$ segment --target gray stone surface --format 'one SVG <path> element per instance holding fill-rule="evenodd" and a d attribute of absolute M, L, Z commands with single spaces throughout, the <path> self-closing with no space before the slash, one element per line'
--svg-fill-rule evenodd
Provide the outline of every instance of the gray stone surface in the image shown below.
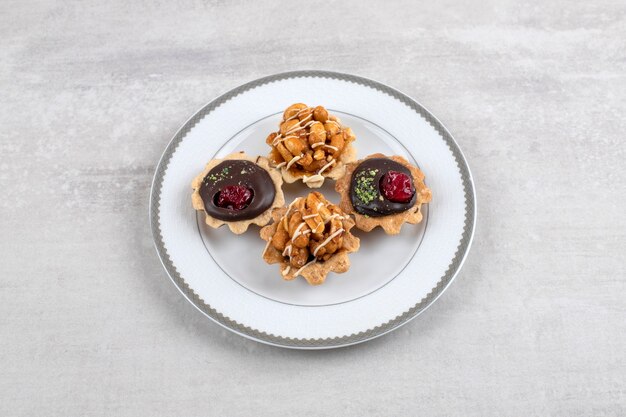
<path fill-rule="evenodd" d="M 626 284 L 625 156 L 626 108 L 626 5 L 622 0 L 583 2 L 468 1 L 464 2 L 286 2 L 282 3 L 197 1 L 137 2 L 3 1 L 0 5 L 0 310 L 0 416 L 323 415 L 626 416 Z M 388 83 L 419 99 L 450 128 L 467 155 L 478 188 L 479 218 L 473 250 L 457 281 L 434 306 L 412 323 L 387 336 L 359 346 L 327 352 L 291 352 L 245 340 L 211 323 L 186 302 L 167 278 L 153 249 L 147 218 L 148 191 L 154 167 L 169 138 L 189 115 L 217 94 L 260 76 L 293 69 L 327 69 L 359 74 Z"/>

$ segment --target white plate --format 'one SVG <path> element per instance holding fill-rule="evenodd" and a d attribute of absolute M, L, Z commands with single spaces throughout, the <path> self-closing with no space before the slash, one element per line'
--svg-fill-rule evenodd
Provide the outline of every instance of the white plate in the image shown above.
<path fill-rule="evenodd" d="M 270 76 L 243 85 L 210 102 L 184 124 L 167 147 L 157 167 L 151 191 L 150 219 L 157 252 L 171 279 L 187 299 L 208 317 L 232 331 L 260 342 L 291 348 L 331 348 L 358 343 L 385 334 L 412 319 L 430 305 L 454 279 L 467 255 L 473 235 L 476 213 L 474 188 L 468 166 L 458 146 L 444 126 L 418 103 L 398 91 L 377 82 L 351 75 L 318 71 L 299 71 Z M 406 224 L 398 236 L 387 236 L 379 229 L 369 233 L 354 232 L 361 240 L 361 250 L 350 255 L 351 267 L 346 274 L 331 274 L 323 285 L 312 288 L 301 278 L 289 282 L 281 280 L 278 265 L 266 265 L 260 256 L 266 243 L 259 238 L 259 227 L 252 226 L 244 235 L 234 235 L 225 227 L 213 230 L 204 224 L 203 217 L 192 208 L 190 183 L 210 159 L 241 150 L 253 155 L 267 155 L 266 136 L 277 128 L 283 109 L 295 102 L 325 106 L 355 132 L 359 159 L 375 152 L 402 155 L 421 168 L 434 199 L 424 208 L 424 221 L 416 226 Z M 311 191 L 299 183 L 284 186 L 286 202 Z M 339 201 L 331 182 L 320 190 L 330 201 Z"/>

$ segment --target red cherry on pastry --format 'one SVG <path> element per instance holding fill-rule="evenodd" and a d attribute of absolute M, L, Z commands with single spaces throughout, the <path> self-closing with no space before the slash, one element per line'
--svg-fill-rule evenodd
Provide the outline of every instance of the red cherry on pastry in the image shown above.
<path fill-rule="evenodd" d="M 407 175 L 403 173 L 395 171 L 388 171 L 382 178 L 380 184 L 381 191 L 385 198 L 393 202 L 401 203 L 405 203 L 409 202 L 415 193 L 415 189 L 411 178 Z"/>
<path fill-rule="evenodd" d="M 221 189 L 218 195 L 217 202 L 218 207 L 236 210 L 241 210 L 248 206 L 253 196 L 252 190 L 242 185 L 230 185 Z"/>

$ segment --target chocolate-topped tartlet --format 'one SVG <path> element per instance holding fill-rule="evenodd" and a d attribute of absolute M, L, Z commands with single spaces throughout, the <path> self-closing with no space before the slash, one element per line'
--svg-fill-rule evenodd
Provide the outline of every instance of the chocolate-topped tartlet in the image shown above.
<path fill-rule="evenodd" d="M 203 202 L 205 211 L 211 216 L 224 221 L 248 220 L 256 217 L 271 207 L 276 195 L 275 186 L 268 172 L 255 163 L 247 160 L 227 160 L 218 164 L 207 173 L 200 185 L 199 192 Z"/>
<path fill-rule="evenodd" d="M 232 232 L 238 234 L 245 232 L 250 224 L 265 225 L 271 220 L 271 209 L 284 205 L 284 197 L 281 189 L 282 185 L 282 179 L 280 173 L 270 167 L 267 159 L 263 157 L 251 157 L 242 152 L 229 155 L 222 160 L 218 159 L 211 160 L 206 166 L 203 172 L 194 179 L 192 183 L 193 192 L 192 197 L 192 203 L 194 208 L 205 213 L 205 220 L 208 225 L 214 228 L 227 224 Z"/>
<path fill-rule="evenodd" d="M 415 188 L 411 177 L 411 173 L 407 167 L 393 160 L 385 158 L 371 158 L 362 162 L 354 171 L 350 185 L 350 200 L 356 212 L 373 217 L 380 217 L 405 211 L 412 207 L 416 199 Z"/>
<path fill-rule="evenodd" d="M 335 188 L 341 195 L 340 207 L 347 213 L 355 214 L 356 227 L 365 231 L 369 231 L 380 225 L 387 234 L 398 234 L 403 223 L 418 224 L 422 219 L 421 204 L 431 202 L 431 191 L 424 183 L 424 175 L 418 168 L 413 166 L 400 156 L 394 156 L 388 157 L 381 154 L 373 154 L 360 161 L 347 164 L 345 175 L 337 181 Z"/>

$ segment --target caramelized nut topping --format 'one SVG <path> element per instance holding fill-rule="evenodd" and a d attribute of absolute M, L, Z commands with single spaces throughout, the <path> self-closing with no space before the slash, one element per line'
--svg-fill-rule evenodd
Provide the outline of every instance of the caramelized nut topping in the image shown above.
<path fill-rule="evenodd" d="M 315 188 L 321 186 L 325 177 L 329 176 L 331 171 L 339 165 L 343 155 L 355 138 L 351 129 L 341 125 L 338 119 L 330 114 L 322 105 L 312 108 L 302 103 L 297 103 L 288 107 L 284 112 L 278 131 L 271 133 L 265 141 L 272 147 L 269 157 L 274 166 L 282 168 L 290 174 L 284 175 L 286 180 L 290 177 L 300 178 L 310 187 Z"/>

